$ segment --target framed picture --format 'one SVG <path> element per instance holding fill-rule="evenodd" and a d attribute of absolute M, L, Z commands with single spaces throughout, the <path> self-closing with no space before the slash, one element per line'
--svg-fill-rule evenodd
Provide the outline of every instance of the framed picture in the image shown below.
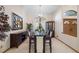
<path fill-rule="evenodd" d="M 23 28 L 23 19 L 18 15 L 14 13 L 12 13 L 12 30 L 18 30 Z"/>

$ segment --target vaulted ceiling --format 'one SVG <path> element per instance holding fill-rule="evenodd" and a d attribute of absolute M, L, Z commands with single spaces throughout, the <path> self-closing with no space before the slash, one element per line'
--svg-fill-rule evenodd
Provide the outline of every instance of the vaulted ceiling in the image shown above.
<path fill-rule="evenodd" d="M 52 15 L 57 11 L 60 6 L 54 5 L 28 5 L 24 6 L 27 14 L 30 15 L 36 16 L 41 15 Z"/>

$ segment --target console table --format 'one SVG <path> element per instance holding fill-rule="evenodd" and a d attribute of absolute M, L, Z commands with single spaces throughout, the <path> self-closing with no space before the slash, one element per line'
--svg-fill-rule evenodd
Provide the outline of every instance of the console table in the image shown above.
<path fill-rule="evenodd" d="M 17 49 L 19 45 L 25 40 L 27 35 L 25 34 L 27 34 L 26 31 L 24 32 L 12 33 L 10 35 L 10 47 L 12 48 L 13 47 L 17 47 Z"/>

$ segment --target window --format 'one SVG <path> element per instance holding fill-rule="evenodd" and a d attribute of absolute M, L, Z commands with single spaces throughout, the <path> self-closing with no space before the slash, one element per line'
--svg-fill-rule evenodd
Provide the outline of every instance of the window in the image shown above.
<path fill-rule="evenodd" d="M 77 16 L 77 12 L 73 10 L 69 10 L 65 12 L 64 11 L 64 16 Z"/>

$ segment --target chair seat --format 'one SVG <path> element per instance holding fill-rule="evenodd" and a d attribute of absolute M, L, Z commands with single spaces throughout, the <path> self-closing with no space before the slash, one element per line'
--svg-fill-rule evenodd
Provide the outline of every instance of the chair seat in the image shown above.
<path fill-rule="evenodd" d="M 47 43 L 49 43 L 49 40 L 44 41 Z"/>
<path fill-rule="evenodd" d="M 31 43 L 34 43 L 34 40 L 31 40 Z"/>

